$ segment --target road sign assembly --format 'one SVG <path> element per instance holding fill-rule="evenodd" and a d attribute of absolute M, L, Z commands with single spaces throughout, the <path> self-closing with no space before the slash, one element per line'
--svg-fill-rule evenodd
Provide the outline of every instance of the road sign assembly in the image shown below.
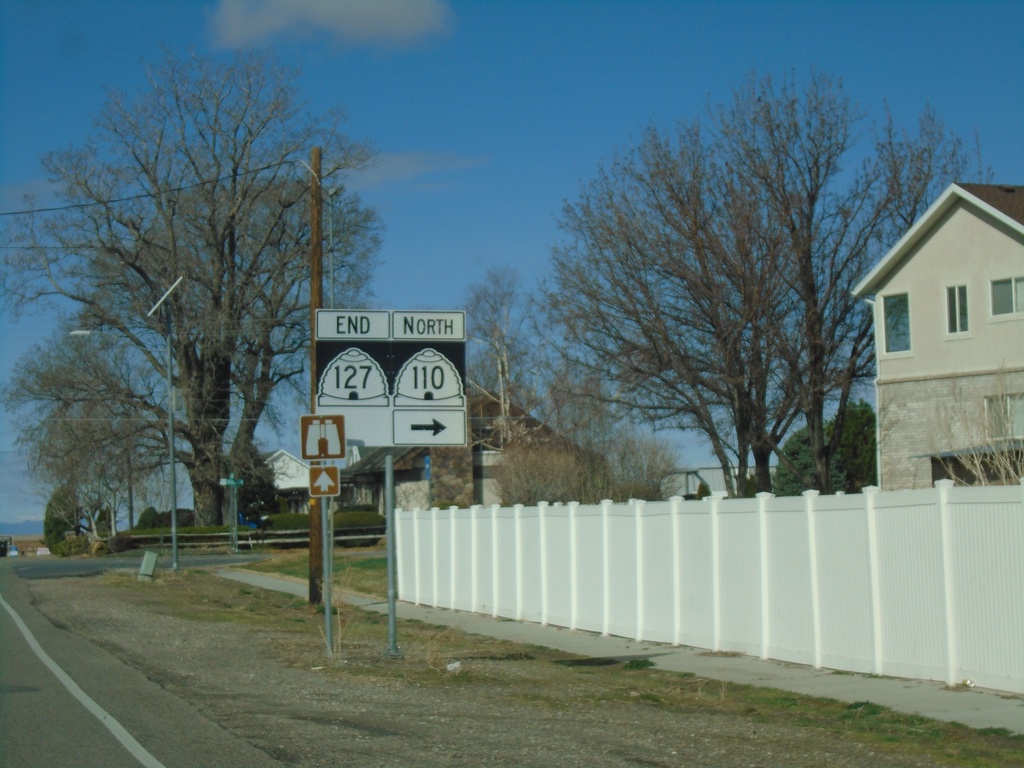
<path fill-rule="evenodd" d="M 335 414 L 344 416 L 344 430 L 349 440 L 373 447 L 408 446 L 461 446 L 467 443 L 465 380 L 465 314 L 460 311 L 378 311 L 318 310 L 316 324 L 316 351 L 318 378 L 316 401 L 317 418 Z"/>

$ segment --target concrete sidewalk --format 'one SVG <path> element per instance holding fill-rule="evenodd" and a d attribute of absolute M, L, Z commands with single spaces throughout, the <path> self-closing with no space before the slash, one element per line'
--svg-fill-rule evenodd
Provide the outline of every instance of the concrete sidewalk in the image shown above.
<path fill-rule="evenodd" d="M 642 642 L 543 625 L 398 602 L 397 619 L 412 619 L 435 625 L 454 627 L 469 633 L 560 650 L 569 654 L 590 658 L 649 658 L 659 668 L 719 681 L 776 688 L 810 696 L 828 698 L 850 703 L 867 701 L 901 712 L 961 723 L 974 728 L 1002 728 L 1024 735 L 1024 697 L 979 689 L 949 690 L 943 683 L 839 673 L 745 656 L 715 656 L 698 649 Z M 239 570 L 220 570 L 217 575 L 258 587 L 308 597 L 308 582 Z M 387 612 L 387 601 L 344 595 L 346 602 L 383 613 Z"/>

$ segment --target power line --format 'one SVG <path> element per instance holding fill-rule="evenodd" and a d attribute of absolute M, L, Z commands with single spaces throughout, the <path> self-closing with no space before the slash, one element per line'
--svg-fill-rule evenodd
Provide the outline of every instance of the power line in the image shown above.
<path fill-rule="evenodd" d="M 118 198 L 82 203 L 14 211 L 0 211 L 0 216 L 12 216 L 65 211 L 95 206 L 110 205 L 146 198 L 153 198 L 159 195 L 164 195 L 184 191 L 205 185 L 218 183 L 242 176 L 255 174 L 285 165 L 293 165 L 302 161 L 294 160 L 285 160 L 280 162 L 230 175 L 208 180 L 202 180 L 174 188 L 165 189 Z"/>

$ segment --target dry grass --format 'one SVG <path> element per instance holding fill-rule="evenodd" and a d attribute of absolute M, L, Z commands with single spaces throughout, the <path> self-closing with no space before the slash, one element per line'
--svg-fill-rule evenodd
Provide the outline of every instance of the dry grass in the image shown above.
<path fill-rule="evenodd" d="M 299 598 L 238 584 L 203 572 L 186 570 L 146 584 L 127 574 L 104 576 L 104 585 L 121 593 L 121 599 L 190 622 L 242 624 L 258 632 L 274 655 L 292 667 L 316 670 L 318 674 L 367 685 L 435 692 L 442 697 L 449 689 L 467 698 L 510 707 L 536 707 L 539 711 L 599 714 L 610 705 L 649 707 L 663 714 L 690 716 L 710 714 L 749 721 L 770 729 L 801 729 L 826 742 L 854 743 L 906 765 L 1020 766 L 1024 739 L 998 730 L 983 731 L 898 713 L 868 702 L 851 705 L 769 689 L 738 685 L 608 660 L 577 660 L 550 649 L 524 646 L 413 621 L 399 622 L 403 658 L 393 659 L 387 653 L 387 617 L 377 612 L 360 610 L 338 599 L 333 617 L 334 658 L 325 658 L 322 613 Z M 335 570 L 334 595 L 350 592 L 381 596 L 386 589 L 382 556 L 338 554 Z M 309 564 L 306 551 L 291 551 L 258 566 L 262 570 L 296 576 Z"/>

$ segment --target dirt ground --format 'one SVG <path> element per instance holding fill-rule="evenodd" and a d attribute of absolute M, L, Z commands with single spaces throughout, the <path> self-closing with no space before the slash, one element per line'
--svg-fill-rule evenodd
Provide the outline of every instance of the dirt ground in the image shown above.
<path fill-rule="evenodd" d="M 386 659 L 383 618 L 354 616 L 344 607 L 338 621 L 338 654 L 328 662 L 322 635 L 322 617 L 293 597 L 248 589 L 209 574 L 184 574 L 146 583 L 125 575 L 31 582 L 37 607 L 56 622 L 113 653 L 170 692 L 192 703 L 202 714 L 287 766 L 757 766 L 926 766 L 951 764 L 904 751 L 897 755 L 854 733 L 839 738 L 833 730 L 778 721 L 754 711 L 730 711 L 726 687 L 709 681 L 674 679 L 653 671 L 578 665 L 543 649 L 511 647 L 487 638 L 453 637 L 449 631 L 424 626 L 402 627 L 404 659 Z"/>

